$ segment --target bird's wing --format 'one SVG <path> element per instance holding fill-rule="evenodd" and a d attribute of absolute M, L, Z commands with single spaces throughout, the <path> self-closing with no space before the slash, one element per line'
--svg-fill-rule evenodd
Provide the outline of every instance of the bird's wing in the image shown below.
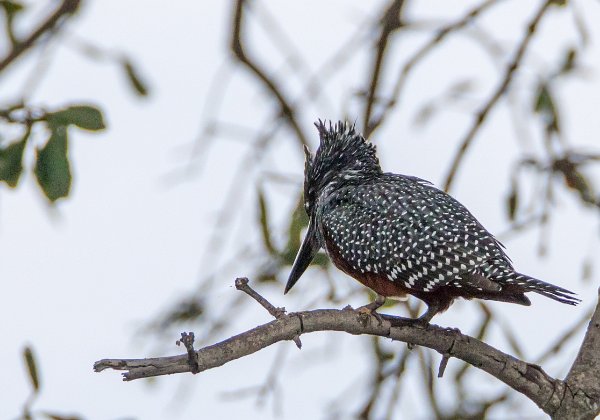
<path fill-rule="evenodd" d="M 450 283 L 455 286 L 468 286 L 469 273 L 476 273 L 492 259 L 508 260 L 496 239 L 457 201 L 443 192 L 416 179 L 391 176 L 390 179 L 364 185 L 349 186 L 339 190 L 335 198 L 329 202 L 321 217 L 321 223 L 326 239 L 326 247 L 335 246 L 338 253 L 358 273 L 384 273 L 390 280 L 400 282 L 409 289 L 429 292 Z"/>

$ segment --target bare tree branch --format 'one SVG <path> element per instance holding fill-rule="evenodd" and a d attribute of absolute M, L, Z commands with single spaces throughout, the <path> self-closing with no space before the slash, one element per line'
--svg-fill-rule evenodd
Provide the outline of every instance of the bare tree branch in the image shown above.
<path fill-rule="evenodd" d="M 394 0 L 386 9 L 380 21 L 381 33 L 377 45 L 377 50 L 374 58 L 373 67 L 371 74 L 370 86 L 367 92 L 364 116 L 363 117 L 364 136 L 368 138 L 373 130 L 371 126 L 371 116 L 377 97 L 376 93 L 381 74 L 383 67 L 383 62 L 386 55 L 387 46 L 390 38 L 394 32 L 402 27 L 401 15 L 404 4 L 404 0 Z"/>
<path fill-rule="evenodd" d="M 585 336 L 578 355 L 573 364 L 565 380 L 566 384 L 566 388 L 564 397 L 558 410 L 555 415 L 555 419 L 579 419 L 594 418 L 600 411 L 600 360 L 598 356 L 600 345 L 600 305 L 598 305 L 591 319 Z"/>
<path fill-rule="evenodd" d="M 501 82 L 476 115 L 474 120 L 469 130 L 463 139 L 452 161 L 450 169 L 444 183 L 444 190 L 449 191 L 459 167 L 467 151 L 473 140 L 487 118 L 489 113 L 494 107 L 498 101 L 507 90 L 513 78 L 525 55 L 525 53 L 533 37 L 542 18 L 555 0 L 546 0 L 536 13 L 528 25 L 525 34 L 518 47 L 513 58 L 507 67 Z"/>
<path fill-rule="evenodd" d="M 233 23 L 233 31 L 232 35 L 231 48 L 236 58 L 243 64 L 251 70 L 261 83 L 265 85 L 271 95 L 275 98 L 279 105 L 281 117 L 285 119 L 302 145 L 308 146 L 308 142 L 299 124 L 296 119 L 296 114 L 290 103 L 284 96 L 280 87 L 276 85 L 275 81 L 267 75 L 265 71 L 258 66 L 255 61 L 249 58 L 245 52 L 242 40 L 242 29 L 244 14 L 245 0 L 239 0 L 236 2 Z"/>
<path fill-rule="evenodd" d="M 529 398 L 548 414 L 560 417 L 562 412 L 571 414 L 576 410 L 583 415 L 577 418 L 591 418 L 600 412 L 600 385 L 597 380 L 600 375 L 600 362 L 593 359 L 600 346 L 600 304 L 596 309 L 581 350 L 565 382 L 551 377 L 538 365 L 528 363 L 500 351 L 475 338 L 461 334 L 457 329 L 448 329 L 433 325 L 423 328 L 409 319 L 383 315 L 381 323 L 373 316 L 348 309 L 341 310 L 327 309 L 300 312 L 281 315 L 273 321 L 232 337 L 216 344 L 197 350 L 198 372 L 217 367 L 231 361 L 248 355 L 281 341 L 293 340 L 300 335 L 320 331 L 340 331 L 355 335 L 366 335 L 379 336 L 433 349 L 446 357 L 455 357 L 483 370 Z M 94 363 L 94 370 L 98 372 L 107 369 L 124 370 L 123 376 L 125 381 L 137 379 L 192 371 L 189 355 L 184 355 L 144 359 L 104 359 Z M 255 292 L 249 295 L 258 301 L 265 299 Z"/>
<path fill-rule="evenodd" d="M 46 33 L 54 29 L 62 18 L 75 13 L 78 9 L 80 4 L 80 0 L 63 0 L 62 4 L 58 8 L 58 9 L 43 22 L 26 38 L 22 41 L 16 43 L 6 57 L 0 60 L 0 72 L 1 72 L 18 58 L 23 52 L 32 47 L 39 38 Z"/>
<path fill-rule="evenodd" d="M 465 27 L 491 6 L 497 4 L 499 0 L 487 0 L 475 7 L 457 21 L 447 25 L 439 29 L 434 37 L 421 48 L 403 65 L 399 75 L 394 85 L 392 93 L 387 101 L 383 103 L 382 108 L 377 115 L 370 118 L 369 125 L 365 127 L 369 134 L 376 130 L 384 121 L 388 115 L 398 104 L 401 91 L 409 75 L 418 63 L 422 61 L 436 46 L 441 45 L 445 38 L 449 35 Z M 374 113 L 370 111 L 370 114 Z"/>

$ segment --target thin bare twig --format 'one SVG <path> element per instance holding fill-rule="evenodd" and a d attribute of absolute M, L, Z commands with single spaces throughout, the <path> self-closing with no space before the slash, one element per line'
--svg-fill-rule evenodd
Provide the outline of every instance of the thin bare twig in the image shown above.
<path fill-rule="evenodd" d="M 43 22 L 26 38 L 22 41 L 15 44 L 7 56 L 0 60 L 0 72 L 1 72 L 18 58 L 23 53 L 34 45 L 39 38 L 46 33 L 54 29 L 63 17 L 74 14 L 78 9 L 80 4 L 80 0 L 63 0 L 62 4 L 58 8 L 58 9 Z"/>
<path fill-rule="evenodd" d="M 530 22 L 527 26 L 526 32 L 516 51 L 514 56 L 506 68 L 503 78 L 499 85 L 476 115 L 473 123 L 461 143 L 452 161 L 452 163 L 444 184 L 444 190 L 449 192 L 459 167 L 468 149 L 472 143 L 476 135 L 486 120 L 490 112 L 509 87 L 516 71 L 519 67 L 525 55 L 525 53 L 536 31 L 541 20 L 549 8 L 556 1 L 552 0 L 546 0 L 538 10 Z"/>
<path fill-rule="evenodd" d="M 400 356 L 395 368 L 393 372 L 393 380 L 395 381 L 394 388 L 393 392 L 392 392 L 388 402 L 385 418 L 387 420 L 391 420 L 393 415 L 395 406 L 399 399 L 401 395 L 401 386 L 403 377 L 406 370 L 407 363 L 410 355 L 414 353 L 405 348 Z"/>
<path fill-rule="evenodd" d="M 421 48 L 404 64 L 396 81 L 390 98 L 384 103 L 380 112 L 369 121 L 369 133 L 375 131 L 383 122 L 387 116 L 397 105 L 403 87 L 409 75 L 416 65 L 421 61 L 438 45 L 450 34 L 460 30 L 491 6 L 497 3 L 500 0 L 487 0 L 472 9 L 457 21 L 447 25 L 438 30 L 435 36 Z"/>
<path fill-rule="evenodd" d="M 249 285 L 248 278 L 243 278 L 237 278 L 235 281 L 236 290 L 237 289 L 244 292 L 259 303 L 262 306 L 274 317 L 277 319 L 279 319 L 284 316 L 286 312 L 285 308 L 281 307 L 275 307 L 263 297 L 253 289 Z M 298 349 L 301 349 L 302 345 L 299 335 L 292 338 Z"/>
<path fill-rule="evenodd" d="M 371 338 L 373 351 L 376 361 L 376 365 L 373 371 L 373 381 L 369 387 L 369 397 L 357 416 L 360 419 L 367 419 L 372 418 L 372 412 L 378 399 L 381 395 L 381 390 L 385 376 L 383 373 L 385 358 L 384 352 L 382 349 L 382 344 L 379 338 L 375 336 Z"/>
<path fill-rule="evenodd" d="M 439 419 L 443 417 L 441 409 L 435 391 L 435 386 L 433 370 L 433 359 L 431 354 L 420 347 L 417 351 L 421 369 L 423 373 L 422 380 L 428 400 L 431 411 L 433 412 L 434 418 Z"/>
<path fill-rule="evenodd" d="M 370 121 L 373 108 L 377 97 L 376 93 L 381 74 L 383 67 L 383 62 L 386 55 L 387 46 L 390 38 L 394 32 L 402 27 L 401 15 L 404 4 L 404 0 L 394 0 L 384 12 L 380 22 L 381 30 L 380 36 L 377 44 L 377 48 L 371 71 L 370 85 L 367 91 L 365 110 L 363 117 L 363 130 L 365 137 L 369 137 L 372 131 Z"/>
<path fill-rule="evenodd" d="M 289 101 L 285 98 L 281 88 L 277 86 L 274 80 L 268 76 L 264 70 L 260 68 L 256 62 L 248 57 L 244 49 L 242 34 L 242 29 L 244 18 L 244 14 L 245 0 L 237 0 L 233 20 L 233 28 L 231 44 L 231 49 L 238 60 L 252 71 L 254 74 L 268 90 L 273 97 L 277 100 L 280 108 L 280 114 L 292 129 L 300 143 L 304 146 L 308 146 L 308 142 L 299 124 L 296 119 L 296 113 Z"/>
<path fill-rule="evenodd" d="M 586 323 L 592 317 L 594 312 L 594 308 L 590 308 L 579 320 L 570 327 L 566 329 L 564 333 L 556 339 L 557 340 L 536 359 L 535 363 L 539 364 L 544 363 L 553 355 L 559 353 L 562 348 L 573 338 L 578 334 L 581 329 Z"/>
<path fill-rule="evenodd" d="M 193 331 L 189 333 L 183 332 L 181 335 L 181 339 L 176 341 L 176 345 L 183 344 L 187 350 L 188 356 L 188 362 L 190 366 L 191 372 L 193 374 L 199 373 L 199 368 L 197 360 L 197 356 L 193 346 L 195 338 Z"/>
<path fill-rule="evenodd" d="M 279 307 L 274 306 L 249 286 L 249 282 L 248 278 L 242 277 L 235 280 L 236 289 L 242 291 L 250 296 L 251 298 L 255 300 L 269 312 L 274 318 L 278 319 L 285 315 L 286 311 L 285 308 Z"/>

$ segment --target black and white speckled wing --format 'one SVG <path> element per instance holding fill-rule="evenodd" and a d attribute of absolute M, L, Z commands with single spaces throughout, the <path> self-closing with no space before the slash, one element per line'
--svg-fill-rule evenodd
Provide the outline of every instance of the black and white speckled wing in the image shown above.
<path fill-rule="evenodd" d="M 416 291 L 431 292 L 442 286 L 465 287 L 481 287 L 475 284 L 468 284 L 472 277 L 467 274 L 490 270 L 488 261 L 495 260 L 512 270 L 510 261 L 501 248 L 500 244 L 474 217 L 468 210 L 453 198 L 418 178 L 388 174 L 375 180 L 355 185 L 349 184 L 337 190 L 327 202 L 320 218 L 322 234 L 331 241 L 325 240 L 326 247 L 335 245 L 337 254 L 358 273 L 370 273 L 383 274 L 390 280 L 402 283 L 406 288 Z"/>

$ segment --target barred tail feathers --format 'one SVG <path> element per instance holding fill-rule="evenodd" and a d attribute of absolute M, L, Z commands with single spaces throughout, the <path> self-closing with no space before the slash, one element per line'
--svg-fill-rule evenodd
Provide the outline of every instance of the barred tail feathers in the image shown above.
<path fill-rule="evenodd" d="M 571 305 L 576 305 L 582 301 L 575 297 L 575 293 L 566 289 L 554 285 L 519 273 L 515 273 L 514 282 L 520 286 L 525 288 L 527 292 L 534 292 L 559 302 Z"/>

